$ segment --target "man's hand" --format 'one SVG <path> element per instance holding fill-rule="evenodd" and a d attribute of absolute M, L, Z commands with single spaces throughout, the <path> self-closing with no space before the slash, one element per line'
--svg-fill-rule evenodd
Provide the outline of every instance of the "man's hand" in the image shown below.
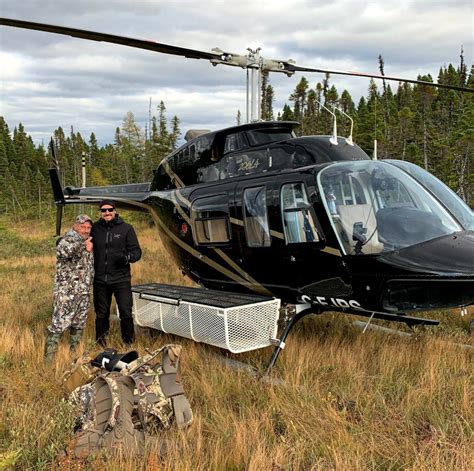
<path fill-rule="evenodd" d="M 92 252 L 93 248 L 92 237 L 90 237 L 85 240 L 86 251 L 87 250 L 88 252 Z"/>

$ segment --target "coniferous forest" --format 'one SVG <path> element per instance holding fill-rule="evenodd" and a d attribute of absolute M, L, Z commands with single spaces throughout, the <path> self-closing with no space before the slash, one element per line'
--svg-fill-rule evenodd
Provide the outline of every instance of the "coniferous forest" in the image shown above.
<path fill-rule="evenodd" d="M 420 85 L 377 83 L 369 82 L 367 95 L 356 104 L 347 89 L 339 93 L 327 74 L 325 79 L 314 86 L 303 76 L 298 83 L 281 111 L 276 114 L 273 109 L 274 91 L 266 75 L 262 82 L 262 119 L 295 120 L 302 124 L 297 130 L 297 135 L 328 134 L 332 133 L 332 117 L 321 105 L 331 109 L 335 105 L 354 119 L 354 141 L 372 156 L 376 138 L 378 159 L 393 158 L 410 161 L 425 168 L 447 184 L 472 207 L 474 199 L 473 187 L 474 181 L 474 94 L 458 92 Z M 100 147 L 93 132 L 87 139 L 72 128 L 68 131 L 57 127 L 52 136 L 63 185 L 80 186 L 83 154 L 87 160 L 87 186 L 149 181 L 160 160 L 176 147 L 181 134 L 179 117 L 167 120 L 165 103 L 161 102 L 142 131 L 132 112 L 127 112 L 120 126 L 116 128 L 113 143 Z M 30 215 L 40 218 L 50 214 L 54 204 L 47 170 L 52 164 L 51 150 L 46 144 L 36 145 L 20 122 L 11 130 L 4 118 L 0 116 L 0 214 L 14 215 L 21 211 L 22 217 Z M 459 64 L 440 67 L 437 83 L 474 87 L 474 66 L 468 69 L 461 51 Z M 338 135 L 349 136 L 350 121 L 341 114 L 338 118 Z M 379 56 L 379 70 L 384 75 L 383 59 Z M 422 80 L 434 81 L 430 75 L 417 77 Z M 238 112 L 237 123 L 241 120 Z"/>

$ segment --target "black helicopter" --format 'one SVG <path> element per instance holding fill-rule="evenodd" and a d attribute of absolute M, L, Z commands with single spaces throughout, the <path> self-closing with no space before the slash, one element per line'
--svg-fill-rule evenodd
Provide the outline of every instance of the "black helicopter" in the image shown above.
<path fill-rule="evenodd" d="M 474 303 L 474 218 L 472 210 L 450 189 L 428 172 L 411 163 L 395 160 L 373 160 L 349 138 L 338 137 L 336 131 L 330 136 L 295 137 L 296 122 L 277 121 L 251 123 L 212 132 L 188 132 L 186 143 L 163 160 L 155 171 L 152 182 L 116 186 L 61 189 L 56 170 L 51 170 L 54 195 L 60 212 L 65 204 L 93 202 L 106 197 L 114 200 L 120 206 L 149 212 L 158 227 L 165 246 L 184 273 L 206 288 L 281 298 L 284 303 L 297 306 L 296 313 L 285 326 L 282 342 L 296 321 L 305 315 L 329 310 L 414 324 L 437 324 L 437 321 L 406 315 L 411 312 L 466 306 Z M 351 74 L 296 66 L 292 61 L 265 61 L 256 50 L 245 57 L 216 50 L 210 53 L 88 31 L 2 18 L 0 24 L 63 34 L 135 47 L 251 69 L 257 73 L 267 70 L 291 74 L 297 71 Z M 359 75 L 474 92 L 467 88 L 368 74 Z M 258 105 L 254 99 L 251 109 Z"/>

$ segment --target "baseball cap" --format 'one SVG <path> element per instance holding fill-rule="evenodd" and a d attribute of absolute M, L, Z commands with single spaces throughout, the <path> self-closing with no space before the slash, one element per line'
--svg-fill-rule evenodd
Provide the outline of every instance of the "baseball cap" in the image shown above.
<path fill-rule="evenodd" d="M 82 224 L 86 222 L 90 222 L 92 224 L 93 222 L 91 218 L 86 214 L 81 214 L 76 217 L 75 222 L 77 224 Z"/>
<path fill-rule="evenodd" d="M 113 207 L 114 208 L 116 207 L 115 202 L 111 200 L 107 199 L 103 199 L 99 204 L 100 209 L 103 206 L 108 205 Z"/>

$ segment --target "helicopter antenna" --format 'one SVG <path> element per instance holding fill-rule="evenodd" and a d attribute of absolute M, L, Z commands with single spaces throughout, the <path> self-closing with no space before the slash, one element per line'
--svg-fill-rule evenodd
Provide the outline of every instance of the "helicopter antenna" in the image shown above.
<path fill-rule="evenodd" d="M 249 98 L 249 94 L 250 90 L 249 85 L 249 69 L 246 69 L 246 123 L 249 123 L 249 110 L 250 112 L 249 105 L 250 103 Z"/>
<path fill-rule="evenodd" d="M 354 145 L 353 140 L 353 119 L 346 113 L 341 109 L 334 106 L 333 109 L 338 111 L 344 115 L 350 120 L 351 124 L 350 133 L 349 137 L 345 138 L 346 143 L 351 146 L 353 146 Z"/>
<path fill-rule="evenodd" d="M 151 141 L 152 134 L 151 130 L 152 124 L 151 112 L 152 102 L 152 98 L 151 95 L 149 101 L 148 120 L 148 133 L 147 137 L 148 141 Z"/>
<path fill-rule="evenodd" d="M 375 95 L 374 106 L 374 143 L 373 160 L 378 160 L 377 153 L 377 95 Z"/>
<path fill-rule="evenodd" d="M 328 108 L 320 102 L 317 100 L 315 100 L 318 104 L 333 116 L 333 134 L 329 140 L 331 144 L 336 145 L 338 145 L 337 134 L 337 119 L 335 113 L 333 112 Z"/>

